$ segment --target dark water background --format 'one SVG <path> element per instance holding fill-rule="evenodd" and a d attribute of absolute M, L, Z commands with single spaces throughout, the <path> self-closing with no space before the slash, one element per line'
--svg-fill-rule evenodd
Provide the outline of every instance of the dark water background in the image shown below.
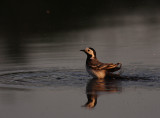
<path fill-rule="evenodd" d="M 160 21 L 159 6 L 160 2 L 147 0 L 145 1 L 125 1 L 112 0 L 97 1 L 85 0 L 77 1 L 52 1 L 48 0 L 42 1 L 13 1 L 7 0 L 1 1 L 0 8 L 0 111 L 1 117 L 10 118 L 19 117 L 28 118 L 54 117 L 58 118 L 67 117 L 105 117 L 133 117 L 142 118 L 159 117 L 159 112 L 160 104 L 159 100 L 160 96 L 160 77 L 159 73 L 160 69 Z M 121 75 L 124 79 L 116 81 L 96 81 L 89 76 L 85 70 L 85 63 L 86 55 L 79 51 L 79 50 L 89 46 L 95 48 L 99 60 L 108 63 L 114 63 L 121 62 L 123 66 Z M 87 100 L 86 95 L 96 96 L 98 100 L 97 104 L 93 110 L 89 111 L 81 106 L 85 104 Z"/>

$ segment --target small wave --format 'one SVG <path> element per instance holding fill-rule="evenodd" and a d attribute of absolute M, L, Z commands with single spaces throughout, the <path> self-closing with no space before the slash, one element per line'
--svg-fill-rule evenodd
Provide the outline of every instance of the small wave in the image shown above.
<path fill-rule="evenodd" d="M 0 75 L 0 84 L 11 85 L 18 85 L 27 86 L 40 87 L 49 86 L 53 87 L 64 86 L 72 86 L 76 87 L 85 86 L 90 79 L 93 79 L 84 71 L 86 70 L 82 70 L 62 69 L 61 70 L 55 69 L 50 69 L 46 70 L 42 70 L 24 71 L 18 71 L 14 72 L 2 73 Z M 120 80 L 121 84 L 122 82 L 124 86 L 136 85 L 151 86 L 153 86 L 160 87 L 160 76 L 152 74 L 144 75 L 146 74 L 140 74 L 140 75 L 133 73 L 133 71 L 130 72 L 126 73 L 126 72 L 124 73 L 120 76 L 114 77 L 114 79 Z M 130 73 L 132 72 L 132 74 Z"/>
<path fill-rule="evenodd" d="M 86 82 L 89 78 L 85 72 L 78 70 L 45 70 L 43 71 L 31 71 L 15 72 L 5 73 L 0 75 L 0 83 L 3 84 L 16 85 L 33 86 L 39 86 L 37 87 L 44 86 L 84 86 Z"/>

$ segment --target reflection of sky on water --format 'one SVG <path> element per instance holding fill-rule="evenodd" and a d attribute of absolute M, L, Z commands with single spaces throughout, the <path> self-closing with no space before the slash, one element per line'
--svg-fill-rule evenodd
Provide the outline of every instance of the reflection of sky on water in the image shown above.
<path fill-rule="evenodd" d="M 133 118 L 141 116 L 142 118 L 159 117 L 159 111 L 160 103 L 158 102 L 160 97 L 159 96 L 160 91 L 155 89 L 149 90 L 142 88 L 125 88 L 124 92 L 111 94 L 101 95 L 98 99 L 98 103 L 95 109 L 91 110 L 85 109 L 81 107 L 80 107 L 87 99 L 84 92 L 81 91 L 84 91 L 79 89 L 73 88 L 55 89 L 51 88 L 43 89 L 35 89 L 30 91 L 26 90 L 14 90 L 13 86 L 13 91 L 5 89 L 0 89 L 0 112 L 2 117 L 13 118 L 11 117 L 22 118 L 20 117 L 26 118 L 30 117 L 32 118 L 39 117 L 37 118 L 52 117 L 58 117 L 63 118 L 67 117 L 88 118 L 96 118 L 100 116 L 104 118 L 107 116 L 112 118 L 117 117 L 128 117 Z"/>

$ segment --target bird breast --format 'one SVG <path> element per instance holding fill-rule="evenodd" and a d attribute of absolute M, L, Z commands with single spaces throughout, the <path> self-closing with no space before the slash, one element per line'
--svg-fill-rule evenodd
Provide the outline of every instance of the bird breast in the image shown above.
<path fill-rule="evenodd" d="M 105 78 L 106 74 L 106 70 L 95 70 L 91 68 L 88 68 L 86 65 L 86 69 L 87 71 L 92 77 L 97 78 Z"/>

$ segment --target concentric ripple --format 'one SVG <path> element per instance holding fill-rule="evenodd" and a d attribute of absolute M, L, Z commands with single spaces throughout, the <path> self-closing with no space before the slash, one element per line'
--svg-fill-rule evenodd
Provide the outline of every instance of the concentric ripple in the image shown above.
<path fill-rule="evenodd" d="M 47 86 L 52 87 L 65 86 L 69 86 L 78 87 L 85 86 L 90 79 L 92 79 L 92 77 L 87 74 L 85 70 L 81 70 L 63 69 L 48 69 L 44 70 L 39 70 L 25 71 L 21 71 L 11 72 L 0 74 L 0 84 L 11 85 L 34 86 L 32 87 L 45 87 Z M 143 70 L 139 69 L 135 70 L 124 69 L 124 71 L 120 77 L 117 79 L 119 79 L 122 86 L 143 86 L 160 87 L 160 77 L 157 72 L 157 71 L 152 70 L 152 71 L 147 70 Z"/>

